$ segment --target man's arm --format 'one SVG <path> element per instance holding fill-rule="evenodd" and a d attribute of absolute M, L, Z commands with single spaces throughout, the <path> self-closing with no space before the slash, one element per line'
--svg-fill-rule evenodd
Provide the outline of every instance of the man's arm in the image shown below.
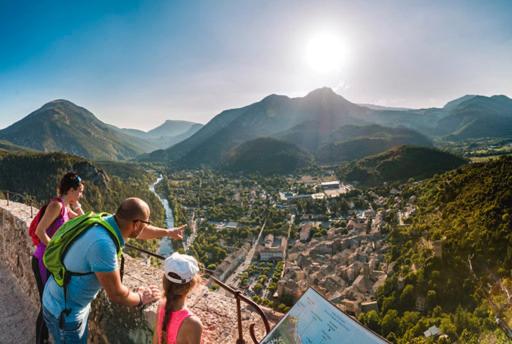
<path fill-rule="evenodd" d="M 138 239 L 146 240 L 167 237 L 169 237 L 174 240 L 182 240 L 184 231 L 187 225 L 183 225 L 178 227 L 166 229 L 150 225 L 148 225 L 142 231 L 137 238 Z"/>
<path fill-rule="evenodd" d="M 86 259 L 91 269 L 95 274 L 100 284 L 106 292 L 110 300 L 123 305 L 134 306 L 141 304 L 147 304 L 157 299 L 160 295 L 159 291 L 157 287 L 136 292 L 131 292 L 129 288 L 123 285 L 121 279 L 117 261 L 116 247 L 111 238 L 101 232 L 99 232 L 94 242 L 90 244 L 84 258 Z"/>
<path fill-rule="evenodd" d="M 96 276 L 101 285 L 106 292 L 109 299 L 113 302 L 124 305 L 132 306 L 136 306 L 140 303 L 142 295 L 137 292 L 132 292 L 125 286 L 121 282 L 119 270 L 111 272 L 95 272 Z"/>
<path fill-rule="evenodd" d="M 146 305 L 159 299 L 160 293 L 156 286 L 151 286 L 142 292 L 131 292 L 128 287 L 124 286 L 121 281 L 119 270 L 111 272 L 97 272 L 95 273 L 101 285 L 106 292 L 109 299 L 113 302 L 120 304 L 129 306 Z"/>

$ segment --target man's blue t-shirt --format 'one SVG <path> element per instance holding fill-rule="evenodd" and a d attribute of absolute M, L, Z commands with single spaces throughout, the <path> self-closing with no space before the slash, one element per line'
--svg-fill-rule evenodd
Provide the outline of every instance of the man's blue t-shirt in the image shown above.
<path fill-rule="evenodd" d="M 83 273 L 92 272 L 112 272 L 118 269 L 116 245 L 107 230 L 98 224 L 88 230 L 71 245 L 64 258 L 64 264 L 68 271 Z M 70 315 L 66 317 L 66 320 L 77 320 L 81 319 L 88 314 L 91 302 L 96 296 L 102 287 L 94 273 L 82 276 L 72 276 L 70 281 L 67 286 L 67 295 L 66 302 L 67 308 L 71 309 Z M 65 308 L 63 288 L 58 286 L 52 275 L 48 280 L 45 286 L 43 296 L 43 306 L 57 319 Z M 104 219 L 116 230 L 122 246 L 124 246 L 124 242 L 119 228 L 113 216 L 109 216 Z"/>

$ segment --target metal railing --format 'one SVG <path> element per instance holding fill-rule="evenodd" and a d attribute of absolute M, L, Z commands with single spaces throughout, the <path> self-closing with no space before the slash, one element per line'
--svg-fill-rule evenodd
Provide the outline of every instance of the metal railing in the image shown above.
<path fill-rule="evenodd" d="M 241 303 L 242 301 L 251 306 L 261 317 L 265 328 L 266 334 L 268 334 L 270 330 L 270 325 L 267 317 L 259 305 L 244 295 L 243 295 L 241 291 L 226 284 L 214 276 L 214 271 L 202 267 L 202 271 L 208 274 L 208 278 L 235 297 L 237 308 L 237 316 L 238 336 L 236 344 L 247 344 L 243 337 L 243 330 L 241 312 Z M 161 260 L 165 260 L 165 257 L 141 248 L 129 244 L 125 244 L 125 247 L 144 253 Z M 255 328 L 256 324 L 252 323 L 249 327 L 249 333 L 254 344 L 258 344 L 259 342 L 256 337 Z"/>
<path fill-rule="evenodd" d="M 0 190 L 0 195 L 4 195 L 3 196 L 6 201 L 8 207 L 9 206 L 11 201 L 12 202 L 16 202 L 23 203 L 29 206 L 30 207 L 30 211 L 31 217 L 34 217 L 34 209 L 38 209 L 42 206 L 37 201 L 35 197 L 31 196 L 32 195 L 18 193 L 10 191 Z"/>

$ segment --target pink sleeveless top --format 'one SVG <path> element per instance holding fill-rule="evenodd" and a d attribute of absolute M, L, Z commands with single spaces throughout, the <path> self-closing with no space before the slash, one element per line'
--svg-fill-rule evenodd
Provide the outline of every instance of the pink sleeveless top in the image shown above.
<path fill-rule="evenodd" d="M 59 201 L 63 207 L 58 217 L 54 221 L 46 230 L 46 232 L 51 239 L 60 226 L 69 220 L 69 215 L 67 207 L 62 203 L 62 199 L 59 197 L 51 200 L 54 201 Z M 35 249 L 34 256 L 39 259 L 42 260 L 46 247 L 46 245 L 42 242 L 40 242 Z"/>
<path fill-rule="evenodd" d="M 167 326 L 167 344 L 176 344 L 178 332 L 184 320 L 194 314 L 187 309 L 181 309 L 183 310 L 175 311 L 171 312 L 170 320 Z M 162 333 L 163 323 L 165 315 L 165 300 L 160 305 L 158 311 L 157 333 L 158 337 L 158 344 L 162 344 Z"/>

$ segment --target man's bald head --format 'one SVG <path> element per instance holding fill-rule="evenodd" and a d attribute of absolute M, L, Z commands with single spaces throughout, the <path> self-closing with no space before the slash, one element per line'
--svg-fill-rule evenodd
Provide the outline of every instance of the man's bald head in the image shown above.
<path fill-rule="evenodd" d="M 150 212 L 149 206 L 146 202 L 139 198 L 132 197 L 124 200 L 120 205 L 116 212 L 116 216 L 124 220 L 130 221 L 139 220 L 145 220 L 149 218 Z"/>

